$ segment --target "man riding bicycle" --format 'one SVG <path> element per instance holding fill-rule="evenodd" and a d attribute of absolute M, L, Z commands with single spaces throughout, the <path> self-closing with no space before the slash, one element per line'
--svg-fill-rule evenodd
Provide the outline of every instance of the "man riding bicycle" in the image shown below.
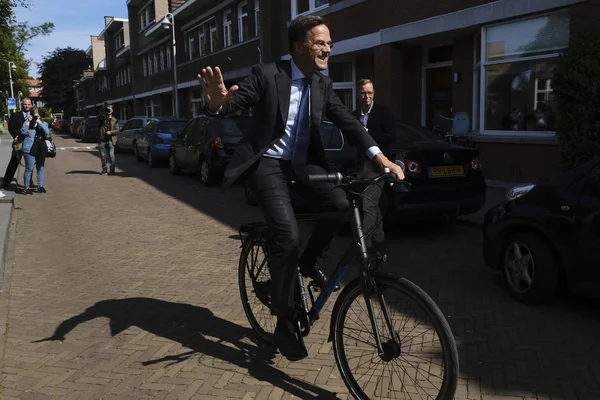
<path fill-rule="evenodd" d="M 348 209 L 348 202 L 344 192 L 329 182 L 308 182 L 307 174 L 322 174 L 327 172 L 327 162 L 321 138 L 321 123 L 324 117 L 332 121 L 342 132 L 349 143 L 363 150 L 372 161 L 381 168 L 388 168 L 400 179 L 405 178 L 401 168 L 386 158 L 371 137 L 334 92 L 331 79 L 320 72 L 327 69 L 332 44 L 326 20 L 319 16 L 301 16 L 292 21 L 288 29 L 288 38 L 292 59 L 278 64 L 271 63 L 253 67 L 251 75 L 229 89 L 225 86 L 220 68 L 204 68 L 198 76 L 206 99 L 206 113 L 222 115 L 252 107 L 253 115 L 251 127 L 239 143 L 226 169 L 223 185 L 225 189 L 244 174 L 254 186 L 254 194 L 274 237 L 269 266 L 271 273 L 271 312 L 278 317 L 273 340 L 282 355 L 294 362 L 309 355 L 302 341 L 296 334 L 294 311 L 294 286 L 298 265 L 302 274 L 314 280 L 323 288 L 327 278 L 316 265 L 317 259 L 329 244 L 339 229 L 341 223 L 334 221 L 322 221 L 317 224 L 302 255 L 299 255 L 300 237 L 290 196 L 300 196 L 304 206 L 314 211 L 342 212 Z"/>

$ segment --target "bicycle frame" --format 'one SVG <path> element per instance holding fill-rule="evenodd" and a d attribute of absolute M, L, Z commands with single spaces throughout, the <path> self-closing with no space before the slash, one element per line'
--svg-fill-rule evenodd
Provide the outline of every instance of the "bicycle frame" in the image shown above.
<path fill-rule="evenodd" d="M 392 322 L 387 312 L 387 306 L 382 294 L 377 291 L 370 273 L 366 243 L 364 238 L 360 213 L 356 198 L 349 199 L 354 240 L 347 247 L 328 280 L 327 286 L 322 290 L 319 296 L 315 300 L 313 287 L 309 285 L 309 293 L 311 300 L 312 306 L 309 310 L 306 298 L 306 292 L 301 275 L 298 276 L 298 287 L 303 305 L 308 317 L 305 336 L 309 333 L 310 327 L 320 317 L 320 313 L 336 287 L 339 283 L 349 267 L 353 257 L 351 250 L 354 247 L 358 253 L 360 265 L 361 279 L 363 294 L 367 306 L 367 310 L 374 334 L 379 355 L 383 357 L 384 351 L 382 345 L 372 302 L 374 296 L 378 299 L 384 308 L 384 315 L 390 336 L 397 340 L 392 324 Z"/>

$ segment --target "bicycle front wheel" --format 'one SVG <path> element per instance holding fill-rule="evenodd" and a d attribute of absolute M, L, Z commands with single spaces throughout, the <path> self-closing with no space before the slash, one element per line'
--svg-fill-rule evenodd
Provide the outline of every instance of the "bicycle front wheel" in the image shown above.
<path fill-rule="evenodd" d="M 458 381 L 458 353 L 450 327 L 437 305 L 423 290 L 408 280 L 379 276 L 375 278 L 376 288 L 368 300 L 364 295 L 360 279 L 355 280 L 339 300 L 340 304 L 334 316 L 334 355 L 343 380 L 356 399 L 425 399 L 448 400 L 453 399 Z M 369 311 L 370 303 L 383 351 L 379 354 Z"/>

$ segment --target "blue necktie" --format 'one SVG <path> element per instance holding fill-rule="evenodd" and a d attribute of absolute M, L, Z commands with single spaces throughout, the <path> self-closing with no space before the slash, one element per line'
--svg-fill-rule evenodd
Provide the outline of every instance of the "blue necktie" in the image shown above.
<path fill-rule="evenodd" d="M 310 125 L 309 102 L 309 91 L 311 80 L 311 78 L 303 78 L 304 87 L 302 91 L 298 115 L 295 137 L 295 141 L 292 156 L 292 164 L 294 168 L 303 168 L 306 164 L 306 157 L 308 148 L 310 141 Z"/>

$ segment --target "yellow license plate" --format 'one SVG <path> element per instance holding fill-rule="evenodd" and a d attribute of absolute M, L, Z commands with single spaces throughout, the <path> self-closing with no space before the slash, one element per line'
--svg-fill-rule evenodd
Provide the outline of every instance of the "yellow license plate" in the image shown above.
<path fill-rule="evenodd" d="M 433 178 L 440 177 L 445 177 L 460 176 L 464 175 L 464 171 L 463 166 L 459 165 L 455 166 L 445 166 L 429 167 L 429 177 Z"/>

